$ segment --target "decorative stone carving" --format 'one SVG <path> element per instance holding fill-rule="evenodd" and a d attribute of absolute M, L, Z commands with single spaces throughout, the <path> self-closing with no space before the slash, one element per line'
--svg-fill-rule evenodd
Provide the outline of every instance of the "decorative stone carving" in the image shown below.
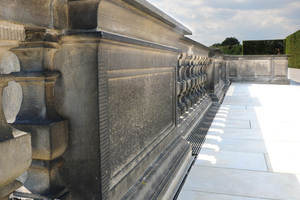
<path fill-rule="evenodd" d="M 184 53 L 179 56 L 178 63 L 178 69 L 177 86 L 176 90 L 178 99 L 178 110 L 179 116 L 183 116 L 187 112 L 196 104 L 199 104 L 204 100 L 202 99 L 207 97 L 207 93 L 205 87 L 206 75 L 203 70 L 204 65 L 206 65 L 209 61 L 206 57 L 197 55 L 189 55 Z M 207 62 L 204 61 L 208 60 Z"/>
<path fill-rule="evenodd" d="M 9 22 L 0 20 L 0 39 L 11 40 L 13 40 L 24 41 L 25 37 L 25 31 L 23 26 L 21 25 L 16 24 Z"/>
<path fill-rule="evenodd" d="M 22 86 L 23 92 L 23 99 L 21 108 L 13 125 L 16 128 L 30 132 L 32 136 L 32 158 L 34 159 L 31 166 L 28 171 L 28 179 L 24 184 L 27 190 L 34 194 L 41 194 L 42 196 L 53 197 L 62 189 L 58 182 L 56 180 L 58 172 L 58 167 L 62 164 L 62 160 L 59 159 L 66 149 L 68 140 L 67 121 L 60 117 L 56 111 L 54 103 L 54 84 L 59 75 L 57 72 L 36 72 L 32 73 L 23 72 L 19 73 L 15 73 L 16 77 L 16 82 Z"/>
<path fill-rule="evenodd" d="M 8 81 L 8 86 L 4 88 L 2 102 L 3 100 L 3 108 L 6 119 L 9 123 L 15 122 L 15 118 L 20 109 L 22 98 L 22 89 L 20 85 L 14 81 L 10 81 L 9 83 Z M 0 73 L 3 74 L 9 74 L 12 72 L 16 72 L 20 71 L 20 65 L 18 57 L 13 53 L 2 48 L 2 52 L 0 49 Z"/>
<path fill-rule="evenodd" d="M 22 186 L 21 182 L 14 180 L 18 177 L 25 172 L 30 165 L 31 161 L 31 147 L 30 136 L 28 133 L 19 131 L 12 128 L 6 121 L 3 109 L 2 101 L 0 101 L 0 149 L 1 154 L 0 159 L 0 164 L 1 168 L 0 173 L 0 199 L 8 199 L 8 197 L 13 191 Z M 10 75 L 0 75 L 0 100 L 2 99 L 2 94 L 4 89 L 8 84 L 9 82 L 14 80 L 14 76 Z"/>

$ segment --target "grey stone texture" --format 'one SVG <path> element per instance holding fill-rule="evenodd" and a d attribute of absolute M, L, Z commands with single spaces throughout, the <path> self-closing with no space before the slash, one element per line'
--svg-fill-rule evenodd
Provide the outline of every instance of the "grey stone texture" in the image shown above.
<path fill-rule="evenodd" d="M 264 83 L 285 84 L 289 84 L 289 80 L 287 79 L 288 67 L 288 55 L 268 55 L 262 56 L 225 56 L 228 61 L 228 75 L 229 79 L 235 82 L 249 82 Z"/>
<path fill-rule="evenodd" d="M 274 69 L 266 67 L 269 61 L 248 61 L 241 65 L 239 60 L 222 54 L 186 37 L 191 34 L 190 30 L 144 0 L 94 0 L 88 1 L 44 0 L 38 4 L 32 0 L 18 2 L 5 0 L 0 2 L 0 69 L 1 73 L 0 82 L 6 82 L 1 87 L 3 94 L 3 113 L 0 117 L 0 155 L 1 165 L 14 153 L 23 158 L 17 159 L 19 168 L 15 168 L 16 161 L 5 163 L 6 170 L 4 175 L 0 173 L 0 198 L 7 198 L 13 190 L 15 196 L 40 199 L 78 200 L 87 199 L 173 199 L 192 161 L 191 147 L 186 138 L 203 117 L 214 101 L 221 102 L 230 78 L 242 77 L 258 78 L 257 72 L 269 76 L 271 71 L 275 78 L 271 82 L 283 80 L 286 75 L 284 71 L 286 62 L 285 57 L 273 57 Z M 22 133 L 17 136 L 11 133 L 11 127 L 7 122 L 11 123 L 15 132 Z M 262 67 L 256 72 L 252 67 L 253 63 Z M 23 173 L 21 182 L 14 181 Z M 16 147 L 16 151 L 8 150 Z M 2 181 L 5 174 L 6 180 Z"/>

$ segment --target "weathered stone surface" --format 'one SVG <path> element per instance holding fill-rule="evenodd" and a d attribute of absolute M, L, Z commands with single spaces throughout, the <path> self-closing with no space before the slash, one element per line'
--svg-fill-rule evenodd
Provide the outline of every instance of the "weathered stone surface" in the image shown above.
<path fill-rule="evenodd" d="M 93 1 L 74 1 L 68 2 L 68 10 L 69 28 L 72 29 L 86 29 L 88 30 L 97 28 L 97 12 L 98 8 L 99 0 Z"/>
<path fill-rule="evenodd" d="M 181 38 L 180 38 L 178 46 L 180 47 L 178 48 L 182 50 L 182 51 L 187 53 L 190 54 L 198 55 L 208 57 L 211 50 L 211 49 L 202 44 L 187 37 L 183 37 Z"/>
<path fill-rule="evenodd" d="M 24 134 L 24 133 L 20 135 L 15 134 L 17 135 L 12 139 L 7 140 L 3 141 L 0 142 L 0 152 L 6 152 L 6 154 L 1 156 L 0 159 L 0 163 L 1 167 L 0 174 L 1 179 L 0 180 L 0 188 L 7 184 L 11 183 L 12 182 L 19 176 L 25 172 L 30 165 L 31 161 L 31 147 L 30 142 L 31 144 L 30 135 L 28 134 Z M 9 150 L 11 151 L 6 151 Z"/>
<path fill-rule="evenodd" d="M 9 45 L 4 44 L 9 42 L 5 41 L 6 40 L 11 40 L 24 41 L 25 37 L 25 31 L 24 26 L 5 21 L 0 19 L 0 39 L 2 40 L 0 44 L 1 47 L 3 43 L 3 46 L 11 46 Z M 0 8 L 1 10 L 2 8 L 2 7 Z"/>
<path fill-rule="evenodd" d="M 191 32 L 185 27 L 174 20 L 167 16 L 161 17 L 157 20 L 152 13 L 158 13 L 159 11 L 149 3 L 145 1 L 137 1 L 133 0 L 123 1 L 118 1 L 116 0 L 112 1 L 102 0 L 99 5 L 98 12 L 98 25 L 97 30 L 102 30 L 119 34 L 125 35 L 131 37 L 166 45 L 173 46 L 177 46 L 178 42 L 178 34 L 191 34 Z M 137 10 L 136 5 L 139 5 Z M 114 10 L 114 12 L 110 11 Z"/>
<path fill-rule="evenodd" d="M 4 0 L 2 1 L 1 2 L 0 10 L 1 12 L 0 17 L 7 20 L 26 23 L 35 25 L 48 27 L 51 18 L 50 16 L 51 0 L 42 0 L 42 1 L 38 3 L 34 0 L 22 0 L 17 2 L 8 0 Z"/>
<path fill-rule="evenodd" d="M 163 138 L 170 135 L 170 129 L 174 126 L 175 120 L 174 116 L 175 108 L 174 101 L 171 105 L 169 100 L 174 99 L 175 91 L 174 81 L 175 75 L 176 57 L 176 53 L 159 49 L 158 44 L 150 47 L 145 42 L 137 43 L 133 40 L 124 40 L 124 42 L 133 42 L 140 45 L 137 47 L 123 42 L 123 46 L 116 48 L 114 40 L 104 41 L 100 45 L 101 50 L 99 55 L 103 60 L 105 66 L 110 66 L 107 73 L 108 81 L 108 93 L 110 132 L 111 189 L 113 189 L 110 195 L 112 199 L 117 199 L 122 197 L 157 157 L 162 150 L 169 144 L 171 137 L 167 140 Z"/>
<path fill-rule="evenodd" d="M 97 43 L 80 43 L 75 41 L 63 44 L 61 49 L 56 53 L 53 68 L 61 72 L 62 76 L 56 81 L 55 94 L 56 109 L 63 117 L 67 117 L 69 122 L 69 130 L 68 147 L 62 157 L 64 163 L 59 170 L 60 178 L 67 184 L 71 191 L 67 199 L 100 199 L 100 170 L 99 153 L 100 149 L 99 144 L 98 94 L 97 92 L 98 88 L 97 61 L 97 51 L 98 47 Z"/>
<path fill-rule="evenodd" d="M 253 82 L 267 83 L 288 84 L 289 82 L 287 78 L 288 60 L 288 56 L 284 55 L 265 55 L 263 56 L 231 56 L 227 57 L 228 61 L 229 69 L 228 76 L 232 81 Z"/>
<path fill-rule="evenodd" d="M 20 85 L 14 81 L 10 81 L 12 82 L 8 82 L 8 86 L 4 88 L 2 102 L 3 100 L 3 109 L 6 120 L 10 123 L 14 122 L 17 114 L 19 112 L 21 104 L 22 98 L 22 89 Z M 16 72 L 20 71 L 20 65 L 18 57 L 13 53 L 9 51 L 6 50 L 8 49 L 2 49 L 2 53 L 0 50 L 0 73 L 3 74 L 8 74 L 12 72 Z"/>
<path fill-rule="evenodd" d="M 14 122 L 19 111 L 21 106 L 22 96 L 22 89 L 20 85 L 14 81 L 10 82 L 9 82 L 7 87 L 5 89 L 4 87 L 3 96 L 3 100 L 2 98 L 3 104 L 3 108 L 5 116 L 6 119 L 8 123 L 12 123 Z"/>
<path fill-rule="evenodd" d="M 18 181 L 13 181 L 13 182 L 5 186 L 0 188 L 0 200 L 8 200 L 11 193 L 12 193 L 18 188 L 22 186 L 22 183 Z"/>
<path fill-rule="evenodd" d="M 135 185 L 129 191 L 122 199 L 173 199 L 176 193 L 178 186 L 173 186 L 182 182 L 183 175 L 186 171 L 192 160 L 191 151 L 191 147 L 187 143 L 187 141 L 180 137 L 176 137 L 167 147 L 161 154 L 161 156 L 152 164 L 150 168 L 143 177 L 144 178 L 139 179 Z M 176 180 L 174 176 L 178 175 L 178 173 L 181 174 L 181 180 L 173 181 Z M 167 187 L 172 191 L 167 192 Z M 180 171 L 181 167 L 184 170 Z M 161 184 L 163 184 L 163 188 Z"/>
<path fill-rule="evenodd" d="M 169 127 L 174 123 L 174 106 L 168 102 L 173 96 L 173 92 L 174 84 L 172 83 L 173 75 L 173 71 L 157 74 L 141 75 L 137 77 L 109 80 L 109 87 L 110 93 L 109 98 L 110 108 L 109 106 L 110 114 L 111 150 L 112 162 L 111 164 L 113 175 L 121 169 L 131 160 L 136 156 L 156 138 L 158 137 L 160 133 Z"/>
<path fill-rule="evenodd" d="M 35 162 L 33 162 L 29 170 L 28 177 L 24 184 L 27 189 L 30 193 L 45 195 L 47 197 L 55 196 L 56 188 L 59 187 L 55 184 L 59 178 L 58 173 L 54 173 L 53 167 L 57 171 L 62 164 L 58 164 L 54 165 L 61 155 L 63 154 L 67 147 L 68 137 L 67 121 L 65 120 L 56 112 L 54 100 L 54 86 L 55 82 L 58 77 L 58 73 L 45 71 L 43 72 L 23 72 L 13 73 L 16 77 L 16 81 L 22 86 L 23 92 L 23 98 L 21 108 L 13 124 L 16 128 L 24 131 L 31 132 L 31 136 L 32 156 Z M 36 168 L 35 163 L 42 163 L 39 170 L 31 170 L 32 168 Z M 45 163 L 42 161 L 46 159 Z"/>
<path fill-rule="evenodd" d="M 5 73 L 12 72 L 22 89 L 23 96 L 12 97 L 11 94 L 21 93 L 18 89 L 6 89 L 7 102 L 14 98 L 14 103 L 4 106 L 10 108 L 15 106 L 9 118 L 12 122 L 18 110 L 17 105 L 22 97 L 22 103 L 14 125 L 21 129 L 30 131 L 32 135 L 33 161 L 28 171 L 28 178 L 24 184 L 33 194 L 28 195 L 35 198 L 57 198 L 65 200 L 134 198 L 139 199 L 155 199 L 172 198 L 179 186 L 190 164 L 191 154 L 189 144 L 181 136 L 186 137 L 203 116 L 212 103 L 208 93 L 220 103 L 225 84 L 229 84 L 228 77 L 237 80 L 242 80 L 244 75 L 249 80 L 265 80 L 270 73 L 273 77 L 272 82 L 285 80 L 285 60 L 277 57 L 269 62 L 278 69 L 274 69 L 263 61 L 257 61 L 254 68 L 249 64 L 253 61 L 248 58 L 223 56 L 218 52 L 185 37 L 192 32 L 144 0 L 43 0 L 38 4 L 32 0 L 18 2 L 5 0 L 0 5 L 0 42 L 1 70 Z M 10 132 L 5 132 L 0 139 L 14 139 Z M 243 60 L 249 60 L 248 64 L 242 64 Z M 1 131 L 10 129 L 6 125 Z M 14 70 L 9 71 L 4 66 Z"/>
<path fill-rule="evenodd" d="M 50 122 L 46 124 L 33 125 L 29 124 L 23 124 L 18 121 L 12 125 L 18 129 L 23 130 L 31 133 L 32 143 L 32 159 L 49 160 L 53 160 L 57 158 L 63 154 L 67 147 L 68 138 L 66 133 L 67 133 L 67 120 L 63 120 L 58 122 Z"/>
<path fill-rule="evenodd" d="M 62 29 L 67 28 L 67 11 L 66 0 L 42 0 L 37 3 L 35 0 L 24 0 L 16 1 L 4 0 L 0 2 L 0 18 L 6 20 L 27 24 L 44 27 L 53 28 L 58 28 Z"/>

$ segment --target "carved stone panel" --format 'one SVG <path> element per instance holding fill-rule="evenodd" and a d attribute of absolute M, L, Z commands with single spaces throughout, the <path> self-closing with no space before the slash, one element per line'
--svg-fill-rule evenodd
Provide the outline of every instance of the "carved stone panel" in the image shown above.
<path fill-rule="evenodd" d="M 283 77 L 287 76 L 287 60 L 283 60 L 285 61 L 276 61 L 275 64 L 275 76 L 279 77 Z"/>
<path fill-rule="evenodd" d="M 232 77 L 237 77 L 237 71 L 239 63 L 239 61 L 234 61 L 233 59 L 230 63 L 229 68 L 229 76 Z"/>
<path fill-rule="evenodd" d="M 240 73 L 242 77 L 254 77 L 255 75 L 255 69 L 252 64 L 252 61 L 243 61 L 241 68 L 241 69 Z"/>
<path fill-rule="evenodd" d="M 270 76 L 271 74 L 271 68 L 270 61 L 268 60 L 259 60 L 255 61 L 251 61 L 254 62 L 255 67 L 255 71 L 257 75 L 262 76 Z"/>
<path fill-rule="evenodd" d="M 172 72 L 164 72 L 166 73 L 143 75 L 132 77 L 109 80 L 109 88 L 110 92 L 109 99 L 110 121 L 111 155 L 111 162 L 112 172 L 115 173 L 122 168 L 155 139 L 160 133 L 171 125 L 173 120 L 173 106 L 169 100 L 172 99 L 172 84 L 173 76 Z"/>

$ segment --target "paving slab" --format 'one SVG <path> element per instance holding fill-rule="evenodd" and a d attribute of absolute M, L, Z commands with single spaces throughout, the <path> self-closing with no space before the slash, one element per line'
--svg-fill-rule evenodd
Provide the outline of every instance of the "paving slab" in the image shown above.
<path fill-rule="evenodd" d="M 206 136 L 205 141 L 199 154 L 194 163 L 178 198 L 180 200 L 186 199 L 217 200 L 235 200 L 239 199 L 244 200 L 266 199 L 273 200 L 300 200 L 300 125 L 299 121 L 300 111 L 300 85 L 279 85 L 257 84 L 247 84 L 233 83 L 230 87 L 223 102 L 214 119 L 210 127 Z"/>
<path fill-rule="evenodd" d="M 212 123 L 211 126 L 211 127 L 220 128 L 237 128 L 244 129 L 242 128 L 250 129 L 250 124 L 249 120 L 233 120 L 221 118 L 215 118 Z"/>
<path fill-rule="evenodd" d="M 264 154 L 260 153 L 237 152 L 231 151 L 218 151 L 214 150 L 202 149 L 200 154 L 198 155 L 196 160 L 194 164 L 196 166 L 208 166 L 224 168 L 241 169 L 247 170 L 268 171 L 267 164 L 266 166 L 265 158 Z"/>
<path fill-rule="evenodd" d="M 264 134 L 263 136 L 261 130 L 257 129 L 244 129 L 226 128 L 217 128 L 211 127 L 208 131 L 206 138 L 208 138 L 211 136 L 218 136 L 222 138 L 230 138 L 243 139 L 258 140 L 262 140 L 266 139 L 270 140 L 274 140 L 275 136 L 272 134 Z"/>
<path fill-rule="evenodd" d="M 264 140 L 253 140 L 247 139 L 227 138 L 221 138 L 221 140 L 212 139 L 208 137 L 209 138 L 206 138 L 203 148 L 204 148 L 208 145 L 214 145 L 218 147 L 220 151 L 227 151 L 240 152 L 259 153 L 266 153 L 269 151 L 268 150 L 265 144 Z"/>
<path fill-rule="evenodd" d="M 300 188 L 299 179 L 300 177 L 293 174 L 273 173 L 268 172 L 254 171 L 231 169 L 210 167 L 198 166 L 193 166 L 191 170 L 188 178 L 183 186 L 183 190 L 191 190 L 196 191 L 230 195 L 241 196 L 245 196 L 255 198 L 280 199 L 287 199 L 300 200 Z M 184 197 L 180 197 L 180 198 L 184 199 Z"/>
<path fill-rule="evenodd" d="M 219 118 L 231 119 L 242 120 L 255 120 L 257 119 L 257 115 L 255 111 L 239 110 L 232 110 L 225 112 L 221 111 L 216 114 L 216 117 Z"/>
<path fill-rule="evenodd" d="M 280 153 L 276 154 L 266 154 L 266 159 L 269 171 L 273 172 L 284 173 L 288 173 L 300 175 L 300 159 L 299 155 L 291 154 L 287 154 Z"/>
<path fill-rule="evenodd" d="M 182 190 L 182 191 L 178 199 L 179 200 L 268 200 L 266 199 L 258 198 L 254 198 L 242 196 L 236 196 L 221 194 L 208 193 L 204 192 L 194 191 L 186 190 Z"/>

